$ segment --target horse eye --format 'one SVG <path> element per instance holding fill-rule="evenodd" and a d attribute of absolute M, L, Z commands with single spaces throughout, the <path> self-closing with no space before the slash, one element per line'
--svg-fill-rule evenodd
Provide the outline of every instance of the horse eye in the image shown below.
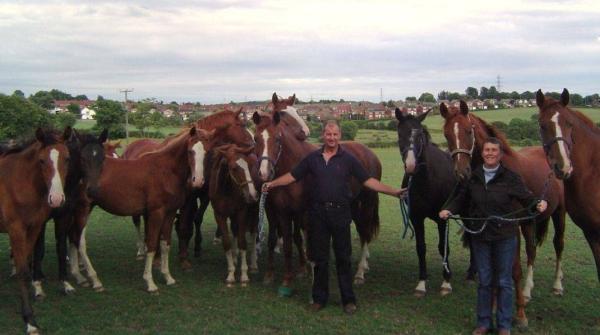
<path fill-rule="evenodd" d="M 40 164 L 45 164 L 46 163 L 44 159 L 41 159 L 39 160 Z"/>

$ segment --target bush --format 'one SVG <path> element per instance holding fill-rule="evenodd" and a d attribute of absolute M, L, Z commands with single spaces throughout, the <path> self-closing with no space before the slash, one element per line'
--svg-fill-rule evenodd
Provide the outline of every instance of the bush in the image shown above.
<path fill-rule="evenodd" d="M 55 128 L 59 129 L 63 129 L 67 127 L 68 126 L 73 127 L 77 121 L 77 117 L 72 113 L 68 112 L 64 112 L 58 114 L 54 116 L 53 121 Z"/>
<path fill-rule="evenodd" d="M 341 128 L 342 136 L 342 140 L 354 140 L 358 132 L 358 126 L 352 121 L 342 121 L 340 126 Z"/>

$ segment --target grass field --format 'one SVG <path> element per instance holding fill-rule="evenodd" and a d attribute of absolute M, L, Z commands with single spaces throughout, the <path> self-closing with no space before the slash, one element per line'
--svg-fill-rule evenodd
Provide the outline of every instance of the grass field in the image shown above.
<path fill-rule="evenodd" d="M 451 264 L 454 274 L 452 295 L 441 298 L 437 292 L 441 283 L 441 259 L 437 252 L 437 230 L 430 221 L 427 226 L 429 294 L 420 300 L 412 295 L 417 282 L 417 260 L 413 240 L 401 240 L 402 229 L 397 200 L 383 195 L 380 204 L 381 232 L 371 248 L 370 268 L 366 284 L 356 288 L 359 310 L 352 318 L 342 313 L 334 269 L 332 265 L 330 305 L 316 315 L 307 311 L 310 282 L 306 277 L 294 281 L 294 293 L 289 299 L 277 296 L 277 285 L 262 285 L 262 273 L 252 276 L 250 287 L 225 288 L 226 261 L 221 247 L 210 244 L 216 225 L 210 209 L 206 214 L 203 229 L 205 235 L 204 254 L 200 259 L 193 259 L 194 271 L 184 273 L 179 269 L 173 249 L 171 253 L 171 270 L 178 284 L 167 288 L 158 271 L 153 272 L 161 291 L 157 297 L 144 292 L 145 285 L 142 279 L 143 262 L 135 260 L 135 234 L 130 219 L 112 216 L 96 208 L 92 214 L 87 234 L 89 254 L 107 291 L 99 294 L 88 288 L 78 288 L 76 295 L 66 297 L 59 293 L 58 287 L 52 223 L 49 227 L 45 267 L 47 299 L 34 304 L 38 322 L 47 334 L 349 334 L 468 334 L 474 326 L 476 287 L 463 281 L 469 254 L 461 247 L 456 225 L 451 227 Z M 600 332 L 600 291 L 592 255 L 579 229 L 568 221 L 564 256 L 565 296 L 557 297 L 551 295 L 554 253 L 550 236 L 538 253 L 534 297 L 527 309 L 530 334 L 587 334 Z M 21 334 L 23 329 L 19 312 L 16 280 L 8 278 L 8 253 L 4 252 L 0 257 L 0 326 L 2 334 Z M 396 148 L 375 149 L 383 164 L 384 182 L 395 185 L 400 183 L 402 171 Z M 276 284 L 281 280 L 282 256 L 278 255 Z M 0 235 L 0 250 L 8 250 L 8 240 L 6 235 Z M 358 236 L 354 233 L 354 260 L 358 257 Z M 264 270 L 264 257 L 260 257 L 259 264 Z"/>

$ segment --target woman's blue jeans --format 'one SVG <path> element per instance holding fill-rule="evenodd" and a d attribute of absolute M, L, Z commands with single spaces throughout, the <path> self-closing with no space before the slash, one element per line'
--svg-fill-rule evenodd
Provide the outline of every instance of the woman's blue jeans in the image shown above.
<path fill-rule="evenodd" d="M 493 286 L 497 286 L 497 299 L 496 322 L 498 329 L 503 329 L 510 330 L 511 328 L 513 305 L 513 292 L 512 267 L 517 245 L 517 237 L 513 237 L 507 239 L 491 241 L 482 241 L 474 239 L 472 245 L 479 277 L 479 284 L 477 294 L 477 327 L 492 328 L 492 305 L 493 301 L 492 290 Z M 492 284 L 496 281 L 496 285 Z"/>

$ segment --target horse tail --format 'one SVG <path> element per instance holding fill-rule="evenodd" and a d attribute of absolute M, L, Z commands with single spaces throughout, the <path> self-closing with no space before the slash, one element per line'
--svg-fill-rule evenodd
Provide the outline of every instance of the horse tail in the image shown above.
<path fill-rule="evenodd" d="M 550 220 L 548 219 L 544 219 L 546 220 L 537 221 L 539 220 L 534 221 L 535 226 L 535 230 L 536 246 L 540 246 L 543 242 L 544 241 L 548 231 L 549 222 Z"/>

